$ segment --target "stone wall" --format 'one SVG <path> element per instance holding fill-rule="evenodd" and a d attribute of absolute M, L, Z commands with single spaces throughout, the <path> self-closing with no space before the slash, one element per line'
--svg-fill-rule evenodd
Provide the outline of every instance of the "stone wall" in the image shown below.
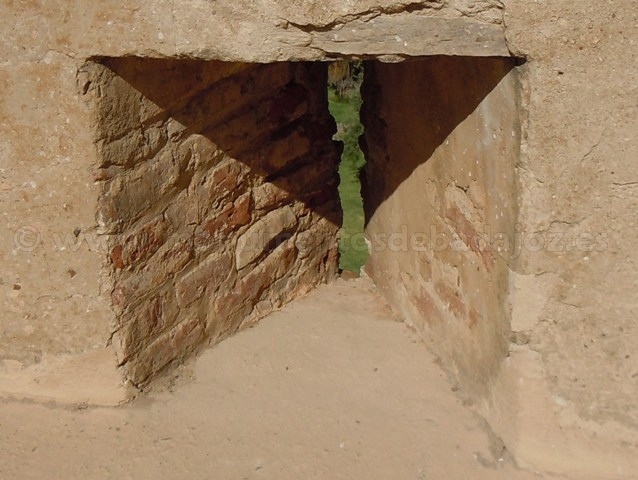
<path fill-rule="evenodd" d="M 363 88 L 366 166 L 364 190 L 366 214 L 366 236 L 370 242 L 371 256 L 365 269 L 396 310 L 419 331 L 470 396 L 486 395 L 502 361 L 508 355 L 510 310 L 506 293 L 509 287 L 508 239 L 513 239 L 517 208 L 515 170 L 520 148 L 520 119 L 519 82 L 514 60 L 497 58 L 434 57 L 395 64 L 367 63 Z"/>
<path fill-rule="evenodd" d="M 114 396 L 100 397 L 100 379 L 114 385 L 121 383 L 121 372 L 116 367 L 128 354 L 120 352 L 118 361 L 112 347 L 120 345 L 112 331 L 122 313 L 111 311 L 111 293 L 114 288 L 111 252 L 118 245 L 105 232 L 130 233 L 123 224 L 120 231 L 103 228 L 104 215 L 96 219 L 97 208 L 104 214 L 103 187 L 113 177 L 113 189 L 125 188 L 115 174 L 124 166 L 110 163 L 103 155 L 127 156 L 135 146 L 141 147 L 143 155 L 152 155 L 166 139 L 151 123 L 141 136 L 134 123 L 150 119 L 166 106 L 141 99 L 152 89 L 155 96 L 176 88 L 175 98 L 188 95 L 188 78 L 164 83 L 166 78 L 180 78 L 178 69 L 151 79 L 149 75 L 126 94 L 131 74 L 118 92 L 110 91 L 122 104 L 137 105 L 144 111 L 133 110 L 113 121 L 122 125 L 95 125 L 110 115 L 94 116 L 94 96 L 107 86 L 96 86 L 94 75 L 102 75 L 86 65 L 88 60 L 147 58 L 142 70 L 167 69 L 166 58 L 183 67 L 192 58 L 188 71 L 197 70 L 196 61 L 225 61 L 225 68 L 241 70 L 247 66 L 240 62 L 321 61 L 346 55 L 377 56 L 389 60 L 416 55 L 454 55 L 463 50 L 469 55 L 508 55 L 498 1 L 414 1 L 408 6 L 389 0 L 378 1 L 309 3 L 269 1 L 210 2 L 197 0 L 175 2 L 115 2 L 39 1 L 30 2 L 10 1 L 0 5 L 0 28 L 5 33 L 0 39 L 0 82 L 4 93 L 0 107 L 1 156 L 0 197 L 4 222 L 0 237 L 3 270 L 0 281 L 4 293 L 0 343 L 0 393 L 96 401 L 111 403 L 128 395 L 120 390 Z M 269 182 L 286 191 L 304 181 L 301 170 Z M 117 139 L 109 152 L 102 141 L 119 130 L 131 135 Z M 165 238 L 166 223 L 160 220 L 150 234 Z M 124 69 L 130 60 L 110 61 L 110 67 Z M 264 195 L 281 195 L 264 186 Z M 139 159 L 127 158 L 114 161 L 136 163 Z M 361 31 L 360 38 L 350 37 L 353 30 Z M 161 193 L 162 186 L 153 185 L 154 193 Z M 135 247 L 122 245 L 122 254 Z M 93 143 L 101 138 L 100 153 Z M 396 39 L 396 30 L 401 29 L 401 42 Z M 139 264 L 125 266 L 138 272 Z M 106 168 L 94 171 L 102 162 Z"/>
<path fill-rule="evenodd" d="M 636 470 L 638 365 L 633 347 L 638 341 L 635 294 L 638 253 L 634 246 L 637 228 L 636 99 L 635 65 L 638 52 L 635 6 L 630 0 L 536 2 L 480 0 L 321 2 L 273 1 L 88 2 L 33 0 L 0 4 L 0 84 L 4 90 L 0 108 L 0 201 L 3 217 L 0 245 L 2 302 L 0 390 L 11 390 L 17 377 L 25 377 L 23 393 L 54 385 L 57 398 L 91 398 L 99 381 L 115 371 L 114 346 L 130 377 L 141 383 L 168 360 L 162 348 L 184 353 L 195 343 L 236 326 L 253 301 L 240 305 L 227 326 L 197 314 L 208 296 L 194 269 L 217 256 L 229 263 L 227 278 L 206 288 L 231 294 L 277 258 L 288 259 L 285 247 L 237 255 L 240 237 L 253 228 L 275 231 L 331 230 L 330 214 L 317 207 L 319 219 L 302 213 L 299 187 L 307 176 L 325 179 L 320 162 L 272 179 L 254 167 L 260 161 L 217 152 L 248 139 L 207 137 L 207 124 L 188 100 L 203 87 L 276 67 L 223 63 L 323 60 L 345 56 L 377 57 L 389 62 L 430 55 L 526 58 L 526 66 L 508 71 L 504 60 L 437 59 L 372 69 L 384 93 L 422 110 L 442 130 L 435 132 L 416 117 L 414 127 L 396 116 L 410 116 L 387 107 L 393 119 L 386 127 L 370 118 L 365 122 L 379 137 L 368 141 L 372 158 L 389 145 L 404 167 L 395 172 L 379 160 L 368 181 L 370 229 L 390 233 L 407 221 L 435 225 L 447 234 L 472 232 L 489 221 L 514 234 L 562 235 L 559 251 L 523 249 L 517 259 L 471 251 L 381 254 L 371 272 L 386 270 L 402 287 L 397 293 L 378 275 L 381 287 L 430 342 L 521 465 L 600 477 L 630 478 Z M 224 203 L 172 209 L 154 197 L 170 198 L 179 204 L 199 191 L 191 181 L 226 167 L 242 188 L 222 195 Z M 520 153 L 515 157 L 499 128 L 516 122 L 508 115 L 521 114 Z M 201 223 L 217 214 L 234 226 L 227 251 L 216 247 L 216 223 Z M 461 172 L 464 144 L 479 157 L 482 169 Z M 570 248 L 582 235 L 604 235 L 600 249 Z M 434 83 L 435 90 L 394 73 L 402 69 Z M 290 78 L 310 92 L 312 81 L 297 68 Z M 494 194 L 514 190 L 516 206 L 500 204 Z M 289 204 L 295 219 L 283 208 L 267 209 L 257 198 Z M 32 374 L 42 367 L 60 376 L 51 384 Z M 277 305 L 268 288 L 243 298 L 267 297 Z M 57 358 L 75 361 L 72 371 L 60 367 Z M 510 185 L 501 174 L 509 175 L 512 157 L 517 159 Z M 181 267 L 195 279 L 193 285 L 175 271 Z M 137 209 L 128 211 L 121 202 L 129 195 Z M 427 66 L 437 65 L 450 74 L 445 79 Z M 207 249 L 195 249 L 195 239 L 211 242 Z M 175 285 L 175 298 L 164 305 L 165 294 Z M 79 393 L 67 386 L 71 379 L 85 388 Z M 297 245 L 294 266 L 306 260 Z M 252 201 L 249 223 L 241 212 Z M 411 141 L 424 150 L 410 152 Z M 215 61 L 209 70 L 199 60 Z M 108 206 L 123 217 L 115 221 Z M 138 291 L 126 290 L 139 279 Z M 490 210 L 490 198 L 502 211 Z M 377 108 L 369 95 L 366 108 Z M 486 296 L 474 294 L 477 283 Z M 446 329 L 459 339 L 444 338 Z"/>
<path fill-rule="evenodd" d="M 107 279 L 116 318 L 112 341 L 127 379 L 138 386 L 206 340 L 214 343 L 333 276 L 337 267 L 337 231 L 341 220 L 336 171 L 340 151 L 331 139 L 336 127 L 327 110 L 326 64 L 282 63 L 268 65 L 128 58 L 89 63 L 83 70 L 86 94 L 95 99 L 99 164 L 94 177 L 102 184 L 97 216 L 100 232 L 109 236 L 111 277 Z"/>

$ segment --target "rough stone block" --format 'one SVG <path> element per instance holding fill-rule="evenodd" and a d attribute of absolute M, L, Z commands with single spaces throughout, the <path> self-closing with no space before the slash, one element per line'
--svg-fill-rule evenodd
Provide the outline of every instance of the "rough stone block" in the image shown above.
<path fill-rule="evenodd" d="M 466 315 L 466 308 L 459 292 L 442 281 L 438 281 L 435 285 L 435 290 L 443 303 L 443 305 L 459 319 L 464 319 Z"/>
<path fill-rule="evenodd" d="M 199 317 L 194 313 L 192 313 L 172 329 L 160 336 L 126 364 L 127 377 L 136 385 L 140 385 L 147 381 L 150 377 L 156 374 L 169 364 L 182 358 L 204 340 L 205 332 Z"/>
<path fill-rule="evenodd" d="M 217 290 L 231 274 L 232 264 L 232 255 L 228 252 L 222 252 L 211 254 L 190 271 L 185 273 L 177 280 L 175 285 L 177 297 L 177 303 L 180 308 L 183 308 L 202 296 L 205 290 L 209 294 L 214 294 Z"/>
<path fill-rule="evenodd" d="M 236 266 L 239 271 L 257 259 L 267 250 L 273 241 L 277 242 L 279 237 L 281 242 L 282 235 L 293 230 L 297 223 L 297 219 L 292 209 L 288 206 L 271 212 L 254 224 L 238 239 L 236 253 Z"/>
<path fill-rule="evenodd" d="M 185 234 L 181 236 L 173 236 L 158 250 L 156 254 L 135 271 L 124 271 L 120 272 L 115 284 L 112 299 L 116 311 L 123 311 L 134 305 L 141 297 L 147 297 L 165 283 L 172 280 L 176 273 L 180 272 L 192 259 L 194 255 L 192 243 L 190 236 Z"/>
<path fill-rule="evenodd" d="M 122 324 L 114 336 L 114 343 L 120 362 L 127 361 L 133 355 L 148 345 L 153 338 L 161 332 L 173 326 L 178 318 L 178 310 L 172 292 L 164 291 L 146 301 L 120 319 Z"/>
<path fill-rule="evenodd" d="M 243 316 L 251 312 L 255 304 L 262 298 L 262 294 L 279 279 L 291 271 L 296 258 L 297 251 L 293 241 L 289 240 L 280 245 L 261 263 L 242 278 L 238 279 L 231 291 L 223 292 L 212 300 L 212 309 L 215 313 L 216 317 L 230 315 L 241 311 Z M 272 292 L 276 295 L 283 292 Z"/>
<path fill-rule="evenodd" d="M 170 226 L 165 220 L 163 216 L 159 216 L 143 224 L 127 235 L 125 239 L 119 244 L 115 246 L 111 252 L 111 259 L 115 268 L 121 269 L 129 267 L 144 261 L 157 252 L 166 240 L 169 233 Z"/>

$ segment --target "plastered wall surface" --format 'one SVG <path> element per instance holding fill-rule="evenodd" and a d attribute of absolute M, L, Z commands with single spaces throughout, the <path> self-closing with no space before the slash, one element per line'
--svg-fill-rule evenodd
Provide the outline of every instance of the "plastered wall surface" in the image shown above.
<path fill-rule="evenodd" d="M 544 238 L 560 238 L 559 246 L 535 252 L 526 249 L 512 266 L 512 330 L 524 333 L 522 345 L 516 346 L 503 375 L 530 377 L 529 388 L 522 389 L 514 403 L 523 413 L 523 432 L 536 431 L 537 440 L 528 443 L 538 462 L 547 462 L 552 451 L 555 462 L 561 452 L 558 430 L 540 425 L 531 405 L 538 390 L 548 389 L 544 410 L 554 413 L 553 419 L 564 429 L 580 433 L 597 446 L 589 452 L 604 471 L 629 477 L 637 470 L 634 461 L 620 460 L 610 450 L 617 444 L 636 447 L 636 390 L 638 386 L 638 361 L 633 347 L 637 340 L 636 305 L 636 252 L 633 243 L 636 215 L 635 174 L 636 88 L 632 71 L 638 48 L 629 32 L 637 25 L 638 13 L 632 2 L 582 3 L 554 2 L 541 7 L 523 2 L 505 2 L 505 22 L 508 44 L 513 53 L 527 56 L 527 97 L 524 107 L 527 117 L 518 174 L 521 187 L 519 222 L 526 233 L 540 232 Z M 519 432 L 512 436 L 524 443 L 536 435 Z M 572 468 L 583 468 L 577 446 Z M 578 445 L 573 435 L 566 444 Z M 504 391 L 497 389 L 496 398 Z"/>
<path fill-rule="evenodd" d="M 366 269 L 397 310 L 420 331 L 466 389 L 474 394 L 486 394 L 503 358 L 507 355 L 509 340 L 509 303 L 506 293 L 509 286 L 508 255 L 503 251 L 508 245 L 495 238 L 508 239 L 514 232 L 517 204 L 514 172 L 520 149 L 518 80 L 513 61 L 508 59 L 476 59 L 464 57 L 446 57 L 409 61 L 398 64 L 369 63 L 363 88 L 365 137 L 364 146 L 368 161 L 365 178 L 364 193 L 367 218 L 366 233 L 372 253 Z"/>

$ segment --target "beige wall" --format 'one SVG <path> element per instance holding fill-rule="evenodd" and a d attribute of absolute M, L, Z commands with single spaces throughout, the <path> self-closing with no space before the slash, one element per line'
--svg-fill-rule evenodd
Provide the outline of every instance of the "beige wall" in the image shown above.
<path fill-rule="evenodd" d="M 350 26 L 361 32 L 360 54 L 374 44 L 374 54 L 388 61 L 407 56 L 448 55 L 490 57 L 512 54 L 528 59 L 526 65 L 506 75 L 486 98 L 485 106 L 508 104 L 508 108 L 494 115 L 480 107 L 452 125 L 465 130 L 482 115 L 509 124 L 510 106 L 520 97 L 521 146 L 511 185 L 519 201 L 503 218 L 507 229 L 515 220 L 523 233 L 564 234 L 563 247 L 583 234 L 606 234 L 603 251 L 523 251 L 506 272 L 498 259 L 489 273 L 482 256 L 466 252 L 480 266 L 475 278 L 455 256 L 437 256 L 441 265 L 457 265 L 456 270 L 432 269 L 432 282 L 415 278 L 425 261 L 405 267 L 414 277 L 400 279 L 412 292 L 425 290 L 453 327 L 462 348 L 446 340 L 436 346 L 463 385 L 478 393 L 472 398 L 521 463 L 555 468 L 562 450 L 551 445 L 569 445 L 573 471 L 578 471 L 580 454 L 601 459 L 596 475 L 631 476 L 638 426 L 637 382 L 636 263 L 636 164 L 637 96 L 634 67 L 637 53 L 635 4 L 629 0 L 528 2 L 523 0 L 412 2 L 408 13 L 403 3 L 387 0 L 380 2 L 215 2 L 187 0 L 142 2 L 10 1 L 0 5 L 0 84 L 4 88 L 0 109 L 0 178 L 2 289 L 0 356 L 4 359 L 0 375 L 26 375 L 23 366 L 35 369 L 51 359 L 100 351 L 107 343 L 117 314 L 110 310 L 108 249 L 98 241 L 96 214 L 101 186 L 94 182 L 99 153 L 94 143 L 96 123 L 86 100 L 83 66 L 94 56 L 186 57 L 207 60 L 245 61 L 316 60 L 358 53 L 351 48 Z M 446 186 L 463 172 L 445 169 L 441 159 L 455 156 L 456 147 L 471 142 L 469 133 L 434 152 L 432 161 L 417 160 L 417 166 L 393 192 L 410 189 L 407 201 L 413 204 L 418 193 L 436 192 L 426 199 L 436 207 L 441 226 L 450 232 L 495 216 L 486 199 L 490 180 L 481 169 L 478 190 L 470 182 L 450 190 L 411 182 L 440 162 L 436 175 Z M 432 338 L 445 338 L 439 326 L 427 324 L 412 308 L 405 313 Z M 115 353 L 110 351 L 98 368 L 91 364 L 89 375 L 115 368 Z M 477 367 L 494 385 L 474 385 L 466 372 Z M 477 299 L 469 288 L 480 282 L 492 294 Z M 443 79 L 440 102 L 445 105 L 455 100 L 444 97 L 448 81 Z M 436 289 L 438 276 L 457 280 Z M 627 455 L 613 456 L 608 450 L 618 444 Z M 509 145 L 497 161 L 510 162 Z M 444 311 L 455 304 L 455 298 L 463 300 L 456 310 Z M 452 76 L 448 87 L 462 88 Z M 433 140 L 405 130 L 423 142 Z M 398 256 L 395 264 L 407 264 L 404 256 Z M 398 218 L 406 213 L 387 210 Z M 388 266 L 396 260 L 383 257 Z"/>
<path fill-rule="evenodd" d="M 512 329 L 524 333 L 524 345 L 515 347 L 503 373 L 506 386 L 495 391 L 495 397 L 504 396 L 521 377 L 528 381 L 509 405 L 518 409 L 520 428 L 508 436 L 539 463 L 557 462 L 557 450 L 550 446 L 563 442 L 571 446 L 574 470 L 578 469 L 580 455 L 598 459 L 600 470 L 630 477 L 638 466 L 626 456 L 621 459 L 611 451 L 619 444 L 627 447 L 638 442 L 638 358 L 635 353 L 638 340 L 636 316 L 637 254 L 635 247 L 637 201 L 635 183 L 638 173 L 636 137 L 638 122 L 634 65 L 638 54 L 638 44 L 629 32 L 636 30 L 636 5 L 632 2 L 553 2 L 537 6 L 525 2 L 505 1 L 505 21 L 508 44 L 514 53 L 528 57 L 527 67 L 526 120 L 519 171 L 520 185 L 520 222 L 524 232 L 539 232 L 546 237 L 562 235 L 559 248 L 532 252 L 526 250 L 512 267 L 514 273 L 510 296 L 513 307 Z M 553 414 L 540 417 L 534 407 L 537 398 L 544 398 L 544 410 Z M 586 432 L 583 444 L 559 433 L 566 430 L 575 437 Z M 560 429 L 543 422 L 549 417 Z M 590 234 L 597 238 L 590 252 Z M 498 418 L 508 424 L 508 413 Z M 498 412 L 508 411 L 505 401 Z"/>
<path fill-rule="evenodd" d="M 364 191 L 366 203 L 366 236 L 371 243 L 371 257 L 366 269 L 392 304 L 424 337 L 469 394 L 486 395 L 503 359 L 508 353 L 510 311 L 506 293 L 509 287 L 508 253 L 496 249 L 509 247 L 500 239 L 513 238 L 517 207 L 515 170 L 520 148 L 520 109 L 518 75 L 512 60 L 459 57 L 441 57 L 394 64 L 367 63 L 363 90 L 365 142 L 368 163 Z"/>
<path fill-rule="evenodd" d="M 388 45 L 379 55 L 451 54 L 458 49 L 472 49 L 472 54 L 507 53 L 498 6 L 483 1 L 466 7 L 462 2 L 425 2 L 418 16 L 403 10 L 391 0 L 350 4 L 330 1 L 319 4 L 266 1 L 217 3 L 213 9 L 208 1 L 185 0 L 178 5 L 168 1 L 123 2 L 37 1 L 8 1 L 0 5 L 0 84 L 4 87 L 0 113 L 3 191 L 0 200 L 5 220 L 1 235 L 3 306 L 0 355 L 4 360 L 0 374 L 39 380 L 28 385 L 43 385 L 41 369 L 60 360 L 88 365 L 92 362 L 74 362 L 72 358 L 107 348 L 99 366 L 87 367 L 87 376 L 93 371 L 115 371 L 115 354 L 111 348 L 111 334 L 117 323 L 111 307 L 110 246 L 98 229 L 100 216 L 96 217 L 101 186 L 98 182 L 99 144 L 95 144 L 97 123 L 91 112 L 91 86 L 85 66 L 88 60 L 109 57 L 177 57 L 232 61 L 319 60 L 340 55 L 345 44 L 338 36 L 328 36 L 324 27 L 335 22 L 373 20 L 383 14 L 384 24 L 365 30 L 366 41 Z M 404 40 L 398 43 L 392 34 L 401 24 Z M 304 176 L 299 173 L 279 182 L 297 182 Z M 479 23 L 467 18 L 464 13 L 478 16 Z M 6 391 L 13 380 L 1 382 Z M 423 32 L 432 32 L 427 41 L 423 41 Z M 438 35 L 444 34 L 448 42 L 439 42 Z"/>
<path fill-rule="evenodd" d="M 522 2 L 506 2 L 505 15 L 506 36 L 512 53 L 527 60 L 513 85 L 520 100 L 521 141 L 510 178 L 517 205 L 506 218 L 505 231 L 523 244 L 519 255 L 508 260 L 502 276 L 478 272 L 479 303 L 497 301 L 489 307 L 489 337 L 504 349 L 486 347 L 491 341 L 468 335 L 475 289 L 459 272 L 477 260 L 474 252 L 446 261 L 454 268 L 431 267 L 431 254 L 382 253 L 371 259 L 370 271 L 391 300 L 423 333 L 522 465 L 588 475 L 629 478 L 636 469 L 636 397 L 638 366 L 634 352 L 638 333 L 635 320 L 636 254 L 633 246 L 636 204 L 635 188 L 636 120 L 634 74 L 629 66 L 634 64 L 638 48 L 628 33 L 635 25 L 634 7 L 628 2 L 533 5 Z M 490 208 L 484 208 L 466 184 L 452 196 L 439 184 L 454 177 L 464 149 L 454 133 L 436 140 L 437 149 L 413 150 L 411 142 L 396 140 L 402 135 L 427 144 L 434 135 L 419 121 L 440 104 L 456 104 L 457 75 L 450 75 L 441 89 L 426 80 L 416 87 L 394 76 L 392 86 L 369 93 L 369 100 L 389 104 L 387 121 L 381 110 L 369 114 L 372 130 L 367 132 L 370 143 L 390 139 L 389 158 L 371 148 L 372 165 L 368 177 L 370 203 L 368 233 L 393 232 L 409 218 L 439 227 L 442 219 L 449 232 L 470 229 L 490 217 Z M 417 121 L 411 121 L 393 101 L 408 103 L 419 110 Z M 481 141 L 482 131 L 463 131 L 463 121 L 458 127 L 463 142 Z M 435 98 L 424 105 L 417 94 L 398 99 L 404 87 Z M 390 83 L 392 66 L 374 69 L 376 79 Z M 465 120 L 484 115 L 497 89 Z M 459 280 L 456 287 L 436 288 L 440 276 Z M 452 198 L 464 215 L 451 222 L 449 207 Z M 445 125 L 448 110 L 431 119 L 430 125 Z M 595 459 L 593 470 L 581 471 L 584 459 Z M 442 157 L 447 159 L 444 169 L 434 167 Z M 503 103 L 495 109 L 497 118 L 504 114 Z M 383 184 L 398 174 L 404 180 Z M 375 125 L 372 120 L 379 117 L 388 125 Z M 502 149 L 493 159 L 504 160 Z M 422 205 L 432 209 L 423 215 Z M 401 173 L 406 163 L 409 174 Z"/>
<path fill-rule="evenodd" d="M 0 338 L 0 356 L 27 365 L 40 362 L 46 355 L 75 354 L 107 345 L 110 313 L 107 298 L 100 295 L 100 271 L 105 253 L 95 233 L 95 209 L 98 190 L 92 181 L 90 161 L 94 156 L 89 108 L 82 100 L 76 85 L 77 63 L 63 55 L 51 53 L 40 61 L 11 61 L 0 66 L 3 95 L 0 110 L 2 190 L 0 196 L 3 218 L 0 255 L 2 262 L 2 334 Z"/>
<path fill-rule="evenodd" d="M 637 209 L 636 180 L 638 173 L 636 136 L 638 122 L 634 65 L 638 54 L 638 43 L 629 33 L 636 25 L 635 4 L 615 1 L 602 4 L 594 2 L 555 2 L 541 10 L 533 9 L 521 2 L 507 2 L 508 37 L 514 52 L 523 52 L 530 58 L 527 132 L 521 162 L 521 220 L 527 231 L 558 232 L 565 235 L 564 244 L 583 233 L 603 234 L 600 251 L 579 251 L 523 255 L 515 268 L 519 274 L 536 276 L 548 299 L 538 310 L 536 320 L 516 319 L 534 332 L 533 348 L 541 352 L 557 390 L 574 399 L 582 415 L 623 421 L 638 429 L 638 406 L 628 393 L 637 387 L 638 358 L 633 347 L 638 339 L 638 324 L 636 320 L 637 252 L 634 246 Z"/>

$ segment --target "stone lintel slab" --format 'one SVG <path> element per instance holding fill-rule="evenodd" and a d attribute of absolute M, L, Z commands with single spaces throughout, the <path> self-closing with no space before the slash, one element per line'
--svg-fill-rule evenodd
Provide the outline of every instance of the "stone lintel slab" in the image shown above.
<path fill-rule="evenodd" d="M 460 56 L 505 57 L 510 55 L 505 39 L 503 27 L 499 25 L 482 23 L 468 18 L 444 18 L 402 14 L 401 15 L 381 16 L 366 20 L 358 19 L 332 29 L 309 32 L 313 36 L 309 46 L 324 51 L 327 56 L 345 56 L 380 57 L 389 56 L 408 57 L 441 55 Z"/>

